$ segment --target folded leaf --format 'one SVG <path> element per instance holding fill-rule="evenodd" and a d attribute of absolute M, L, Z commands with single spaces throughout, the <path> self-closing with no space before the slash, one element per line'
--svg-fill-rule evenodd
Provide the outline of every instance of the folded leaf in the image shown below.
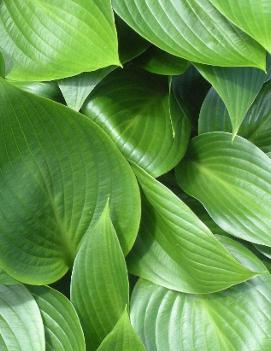
<path fill-rule="evenodd" d="M 24 81 L 41 80 L 49 80 L 63 78 L 113 65 L 119 65 L 117 37 L 110 0 L 67 0 L 63 1 L 53 0 L 35 0 L 14 1 L 2 0 L 0 10 L 0 46 L 6 62 L 6 76 L 11 79 Z"/>
<path fill-rule="evenodd" d="M 206 80 L 207 79 L 212 85 L 225 104 L 230 116 L 233 135 L 237 134 L 239 128 L 247 112 L 261 89 L 266 79 L 266 74 L 261 70 L 254 68 L 226 68 L 203 65 L 196 64 L 196 67 Z"/>
<path fill-rule="evenodd" d="M 248 270 L 237 262 L 212 234 L 210 231 L 186 205 L 169 190 L 138 167 L 134 168 L 144 195 L 142 202 L 142 218 L 139 236 L 136 245 L 129 258 L 129 272 L 171 289 L 188 293 L 207 293 L 222 290 L 253 277 L 254 273 Z"/>
<path fill-rule="evenodd" d="M 140 213 L 140 203 L 138 187 L 133 172 L 116 147 L 102 130 L 90 120 L 54 102 L 24 92 L 0 80 L 0 119 L 1 123 L 0 136 L 0 170 L 0 198 L 1 204 L 0 227 L 0 266 L 10 275 L 16 279 L 29 284 L 44 284 L 51 283 L 61 278 L 67 271 L 75 256 L 81 239 L 91 226 L 99 217 L 109 196 L 113 223 L 117 230 L 123 250 L 127 254 L 134 242 L 138 228 Z"/>
<path fill-rule="evenodd" d="M 185 192 L 199 200 L 207 210 L 212 218 L 224 231 L 242 239 L 271 247 L 271 235 L 270 231 L 271 221 L 271 159 L 252 143 L 238 136 L 232 143 L 232 134 L 222 132 L 204 133 L 193 139 L 186 159 L 178 166 L 177 173 L 178 182 Z"/>
<path fill-rule="evenodd" d="M 39 307 L 43 321 L 45 330 L 46 351 L 85 351 L 86 349 L 84 337 L 80 322 L 75 310 L 72 304 L 66 297 L 56 290 L 45 286 L 29 286 L 28 288 L 35 299 Z"/>
<path fill-rule="evenodd" d="M 100 346 L 97 351 L 144 351 L 145 349 L 143 345 L 133 329 L 131 325 L 127 311 L 125 311 L 113 329 L 104 340 Z"/>
<path fill-rule="evenodd" d="M 111 137 L 117 144 L 125 156 L 130 160 L 138 164 L 153 175 L 158 176 L 173 168 L 180 160 L 183 156 L 186 150 L 190 133 L 190 124 L 183 109 L 176 101 L 169 89 L 168 82 L 160 77 L 140 71 L 126 70 L 122 71 L 118 70 L 107 76 L 92 94 L 91 94 L 81 111 L 87 115 L 101 126 Z"/>
<path fill-rule="evenodd" d="M 45 341 L 43 324 L 40 312 L 35 300 L 23 285 L 0 285 L 0 350 L 3 351 L 45 351 Z"/>
<path fill-rule="evenodd" d="M 75 261 L 73 269 L 71 285 L 71 300 L 77 311 L 82 324 L 86 339 L 87 349 L 96 349 L 109 332 L 112 330 L 122 313 L 128 303 L 129 297 L 128 276 L 124 257 L 114 228 L 109 216 L 109 208 L 107 205 L 100 218 L 91 232 L 84 240 Z"/>
<path fill-rule="evenodd" d="M 236 25 L 260 43 L 267 51 L 271 52 L 271 39 L 270 35 L 271 29 L 271 24 L 270 20 L 271 14 L 271 4 L 269 0 L 210 0 L 211 3 L 224 15 Z"/>
<path fill-rule="evenodd" d="M 114 9 L 117 13 L 125 22 L 142 36 L 161 49 L 173 55 L 185 58 L 186 60 L 191 61 L 218 66 L 229 67 L 249 66 L 265 68 L 265 51 L 252 39 L 233 25 L 207 0 L 178 0 L 172 1 L 132 0 L 112 0 Z"/>

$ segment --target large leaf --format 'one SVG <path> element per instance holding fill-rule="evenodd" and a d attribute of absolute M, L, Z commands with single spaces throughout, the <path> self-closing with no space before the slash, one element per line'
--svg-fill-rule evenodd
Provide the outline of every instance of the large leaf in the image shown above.
<path fill-rule="evenodd" d="M 207 293 L 221 290 L 251 278 L 254 274 L 240 265 L 218 241 L 209 230 L 187 206 L 169 190 L 138 167 L 134 168 L 143 192 L 142 217 L 139 237 L 136 245 L 129 259 L 129 271 L 134 274 L 171 289 L 189 293 Z"/>
<path fill-rule="evenodd" d="M 1 210 L 0 223 L 0 265 L 8 274 L 21 281 L 31 284 L 46 284 L 57 280 L 63 276 L 71 264 L 83 235 L 88 232 L 90 227 L 99 217 L 109 196 L 111 209 L 112 220 L 117 230 L 123 250 L 126 254 L 132 246 L 137 233 L 140 213 L 138 186 L 130 166 L 104 132 L 90 120 L 54 102 L 23 92 L 1 80 L 0 85 L 0 119 L 1 123 L 0 142 L 1 146 L 0 163 L 1 172 L 0 177 Z"/>
<path fill-rule="evenodd" d="M 173 55 L 181 57 L 191 61 L 223 67 L 232 66 L 249 66 L 265 68 L 265 51 L 252 39 L 233 25 L 223 16 L 222 16 L 208 0 L 180 0 L 170 1 L 164 0 L 160 1 L 146 0 L 112 0 L 113 6 L 118 15 L 142 36 L 163 50 L 168 52 Z"/>
<path fill-rule="evenodd" d="M 76 258 L 72 274 L 71 289 L 71 299 L 80 317 L 85 335 L 88 349 L 96 349 L 105 337 L 112 329 L 120 317 L 127 304 L 129 299 L 128 276 L 124 257 L 114 228 L 109 215 L 109 207 L 106 206 L 100 218 L 92 232 L 86 237 Z"/>
<path fill-rule="evenodd" d="M 271 246 L 271 235 L 270 231 L 271 221 L 271 159 L 252 143 L 238 136 L 233 143 L 231 133 L 217 132 L 203 134 L 193 139 L 187 157 L 179 166 L 177 172 L 178 181 L 185 192 L 198 199 L 202 203 L 216 223 L 228 233 L 255 243 Z"/>
<path fill-rule="evenodd" d="M 199 71 L 212 85 L 226 105 L 231 121 L 233 134 L 236 134 L 248 110 L 258 94 L 266 79 L 266 74 L 261 70 L 254 68 L 229 68 L 215 67 L 197 64 L 196 66 Z"/>
<path fill-rule="evenodd" d="M 270 20 L 271 14 L 271 2 L 267 0 L 210 0 L 211 3 L 218 8 L 218 10 L 226 16 L 226 17 L 256 40 L 267 50 L 271 53 L 271 39 L 270 35 L 271 29 L 271 24 Z"/>
<path fill-rule="evenodd" d="M 110 0 L 68 0 L 64 1 L 54 0 L 23 0 L 2 0 L 0 6 L 0 46 L 6 60 L 6 74 L 8 78 L 16 80 L 49 80 L 67 77 L 78 74 L 82 72 L 91 71 L 111 65 L 119 65 L 116 30 Z"/>
<path fill-rule="evenodd" d="M 100 346 L 97 351 L 144 351 L 145 349 L 142 343 L 136 334 L 131 325 L 127 311 L 125 311 L 115 326 L 113 330 L 109 333 Z"/>
<path fill-rule="evenodd" d="M 0 285 L 0 351 L 45 351 L 45 340 L 43 323 L 39 309 L 34 299 L 26 288 L 22 285 Z"/>
<path fill-rule="evenodd" d="M 43 321 L 45 330 L 46 351 L 85 351 L 86 349 L 84 337 L 80 322 L 75 310 L 72 304 L 66 297 L 56 290 L 45 286 L 30 286 L 28 288 L 35 299 L 39 307 Z"/>
<path fill-rule="evenodd" d="M 81 111 L 87 115 L 103 127 L 117 144 L 125 156 L 145 169 L 155 176 L 158 176 L 173 168 L 179 161 L 185 153 L 190 133 L 190 124 L 185 113 L 175 99 L 169 89 L 168 82 L 160 77 L 140 71 L 133 71 L 126 70 L 122 71 L 116 71 L 106 77 L 89 98 Z"/>
<path fill-rule="evenodd" d="M 53 82 L 31 82 L 13 81 L 9 81 L 9 83 L 23 90 L 31 93 L 37 95 L 48 98 L 54 100 L 60 100 L 61 96 L 61 93 L 59 88 L 56 82 L 52 81 Z"/>
<path fill-rule="evenodd" d="M 270 329 L 271 325 L 271 276 L 267 274 L 222 292 L 208 295 L 190 295 L 172 291 L 140 279 L 133 292 L 131 304 L 131 317 L 132 323 L 145 345 L 148 351 L 229 351 L 268 351 L 271 347 Z M 248 250 L 232 240 L 223 238 L 223 243 L 225 243 L 242 263 L 247 265 L 252 270 L 264 270 L 263 264 Z"/>
<path fill-rule="evenodd" d="M 264 86 L 246 115 L 244 120 L 239 129 L 238 134 L 246 138 L 255 144 L 267 153 L 271 151 L 271 82 L 267 82 Z M 211 89 L 203 103 L 199 120 L 199 133 L 202 133 L 212 131 L 231 131 L 230 124 L 230 119 L 223 103 L 217 94 Z"/>

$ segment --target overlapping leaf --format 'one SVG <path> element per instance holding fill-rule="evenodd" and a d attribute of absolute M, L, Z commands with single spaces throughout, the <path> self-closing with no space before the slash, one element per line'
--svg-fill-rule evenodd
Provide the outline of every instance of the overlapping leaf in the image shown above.
<path fill-rule="evenodd" d="M 87 118 L 51 101 L 23 92 L 3 81 L 0 81 L 1 130 L 0 181 L 1 206 L 0 233 L 0 264 L 7 273 L 17 279 L 30 284 L 43 284 L 55 281 L 63 276 L 71 264 L 80 241 L 89 228 L 99 217 L 109 196 L 111 209 L 112 220 L 117 230 L 122 247 L 125 253 L 131 249 L 137 233 L 140 213 L 138 185 L 131 169 L 117 148 L 100 128 Z"/>

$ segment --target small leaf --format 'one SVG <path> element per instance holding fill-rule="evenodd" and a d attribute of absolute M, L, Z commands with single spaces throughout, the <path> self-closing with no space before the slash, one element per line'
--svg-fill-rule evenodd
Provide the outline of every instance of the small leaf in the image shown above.
<path fill-rule="evenodd" d="M 39 307 L 43 321 L 45 330 L 46 351 L 85 351 L 86 349 L 84 337 L 80 322 L 75 310 L 72 304 L 66 297 L 56 290 L 45 286 L 29 286 L 28 288 L 35 299 Z"/>
<path fill-rule="evenodd" d="M 121 317 L 115 326 L 113 330 L 109 333 L 100 346 L 97 351 L 144 351 L 145 349 L 143 345 L 133 329 L 131 325 L 127 311 L 125 310 Z"/>
<path fill-rule="evenodd" d="M 125 307 L 128 303 L 129 297 L 128 276 L 124 257 L 119 244 L 117 236 L 109 215 L 109 208 L 107 205 L 100 218 L 83 242 L 74 264 L 71 283 L 71 300 L 77 311 L 82 324 L 86 339 L 87 349 L 96 349 L 105 337 L 112 329 L 120 317 Z"/>

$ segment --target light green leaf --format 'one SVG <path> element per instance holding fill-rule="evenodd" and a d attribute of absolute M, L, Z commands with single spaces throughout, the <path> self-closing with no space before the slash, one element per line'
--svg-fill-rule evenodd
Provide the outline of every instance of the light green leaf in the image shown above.
<path fill-rule="evenodd" d="M 9 83 L 19 88 L 24 91 L 37 95 L 54 100 L 59 100 L 60 96 L 61 98 L 61 93 L 58 86 L 56 82 L 53 81 L 49 82 L 29 82 L 13 81 L 9 81 Z"/>
<path fill-rule="evenodd" d="M 29 286 L 28 288 L 35 299 L 39 307 L 43 321 L 45 330 L 46 351 L 85 351 L 86 347 L 83 333 L 79 319 L 73 306 L 67 298 L 58 291 L 46 286 Z"/>
<path fill-rule="evenodd" d="M 254 274 L 238 263 L 219 242 L 210 231 L 186 205 L 169 190 L 138 167 L 134 168 L 144 195 L 142 199 L 142 217 L 140 231 L 136 245 L 129 258 L 129 272 L 171 289 L 188 293 L 208 293 L 218 291 L 251 278 Z"/>
<path fill-rule="evenodd" d="M 268 51 L 271 52 L 271 39 L 270 35 L 271 29 L 271 24 L 270 20 L 271 14 L 271 2 L 267 0 L 211 0 L 210 1 L 213 5 L 217 7 L 217 9 L 237 26 L 256 40 Z"/>
<path fill-rule="evenodd" d="M 144 351 L 145 349 L 143 345 L 133 329 L 127 311 L 125 311 L 115 326 L 113 330 L 109 333 L 100 346 L 97 351 Z"/>
<path fill-rule="evenodd" d="M 255 144 L 266 153 L 271 152 L 271 80 L 265 84 L 252 106 L 249 110 L 244 120 L 239 129 L 238 134 L 246 138 Z M 199 124 L 199 133 L 203 133 L 211 131 L 230 131 L 230 119 L 223 103 L 216 93 L 211 89 L 204 102 L 200 113 Z"/>
<path fill-rule="evenodd" d="M 186 60 L 200 63 L 226 67 L 250 66 L 265 69 L 265 50 L 252 39 L 233 25 L 223 16 L 216 9 L 208 0 L 177 0 L 173 1 L 133 0 L 112 0 L 114 9 L 117 13 L 125 22 L 142 36 L 163 50 L 173 55 L 185 58 Z"/>
<path fill-rule="evenodd" d="M 271 247 L 271 235 L 270 231 L 271 221 L 271 160 L 260 149 L 250 142 L 238 136 L 232 143 L 232 134 L 222 132 L 204 133 L 193 139 L 186 159 L 178 166 L 177 173 L 178 182 L 185 192 L 199 200 L 207 210 L 214 221 L 226 232 L 242 239 Z"/>
<path fill-rule="evenodd" d="M 128 276 L 124 257 L 114 228 L 110 218 L 109 207 L 106 206 L 100 218 L 93 229 L 84 240 L 75 261 L 72 275 L 71 286 L 71 300 L 77 311 L 82 324 L 86 339 L 87 349 L 96 349 L 109 332 L 110 332 L 120 317 L 125 307 L 128 303 L 129 297 Z"/>
<path fill-rule="evenodd" d="M 25 81 L 36 81 L 58 79 L 75 75 L 84 72 L 92 71 L 112 65 L 119 65 L 117 37 L 110 0 L 67 0 L 63 1 L 55 0 L 23 0 L 2 0 L 0 8 L 0 46 L 6 62 L 6 78 Z"/>
<path fill-rule="evenodd" d="M 162 75 L 179 75 L 185 72 L 189 65 L 189 62 L 179 57 L 174 56 L 166 52 L 161 50 L 156 47 L 150 47 L 144 54 L 140 56 L 136 62 L 137 65 L 149 72 Z"/>
<path fill-rule="evenodd" d="M 118 233 L 123 250 L 127 254 L 134 242 L 138 229 L 140 213 L 140 203 L 139 192 L 135 177 L 130 167 L 116 147 L 102 130 L 90 120 L 54 102 L 24 92 L 1 80 L 0 85 L 1 124 L 0 135 L 0 173 L 1 212 L 0 219 L 0 266 L 10 275 L 20 281 L 35 285 L 51 283 L 61 278 L 71 265 L 77 251 L 80 241 L 99 217 L 109 196 L 113 223 Z"/>
<path fill-rule="evenodd" d="M 61 80 L 58 83 L 59 87 L 68 106 L 76 111 L 80 110 L 86 99 L 96 86 L 110 73 L 116 68 L 113 67 L 109 67 L 92 72 L 86 72 L 79 75 Z"/>
<path fill-rule="evenodd" d="M 173 168 L 180 161 L 186 150 L 190 134 L 190 124 L 183 109 L 176 101 L 169 89 L 168 82 L 160 77 L 140 71 L 128 70 L 120 70 L 114 72 L 104 79 L 94 92 L 91 94 L 82 110 L 88 116 L 104 128 L 104 129 L 116 143 L 125 156 L 130 160 L 138 164 L 153 175 L 158 176 Z"/>
<path fill-rule="evenodd" d="M 26 288 L 22 285 L 0 285 L 0 351 L 45 351 L 45 340 L 43 323 L 39 309 L 34 299 Z"/>
<path fill-rule="evenodd" d="M 266 79 L 266 74 L 261 70 L 254 68 L 226 68 L 203 65 L 196 64 L 196 67 L 206 80 L 207 79 L 212 85 L 225 104 L 231 120 L 233 134 L 236 135 L 241 124 L 247 112 L 261 89 Z"/>

